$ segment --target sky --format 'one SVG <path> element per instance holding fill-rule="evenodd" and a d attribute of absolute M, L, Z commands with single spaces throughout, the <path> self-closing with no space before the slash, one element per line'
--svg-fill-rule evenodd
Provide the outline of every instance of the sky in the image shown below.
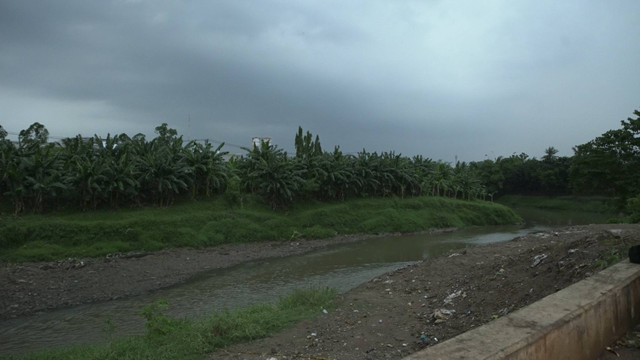
<path fill-rule="evenodd" d="M 276 146 L 294 154 L 294 137 L 299 126 L 319 137 L 324 150 L 332 150 L 338 144 L 344 153 L 393 151 L 409 157 L 416 155 L 447 162 L 476 161 L 523 153 L 539 158 L 553 145 L 561 156 L 573 156 L 573 146 L 583 144 L 609 130 L 616 128 L 640 106 L 640 0 L 493 1 L 327 0 L 220 0 L 216 1 L 128 0 L 95 1 L 77 0 L 35 1 L 0 0 L 0 125 L 13 136 L 36 121 L 46 126 L 52 138 L 126 133 L 132 136 L 140 132 L 153 139 L 155 126 L 165 123 L 187 139 L 207 139 L 232 153 L 244 153 L 240 146 L 250 147 L 252 137 L 270 137 Z"/>

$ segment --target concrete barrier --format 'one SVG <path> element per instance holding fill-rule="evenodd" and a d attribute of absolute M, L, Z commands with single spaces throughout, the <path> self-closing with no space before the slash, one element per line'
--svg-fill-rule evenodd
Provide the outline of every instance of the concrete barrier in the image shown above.
<path fill-rule="evenodd" d="M 627 260 L 606 269 L 590 277 L 542 299 L 524 308 L 436 345 L 410 355 L 404 360 L 433 359 L 573 359 L 579 360 L 597 359 L 606 347 L 624 334 L 640 321 L 640 265 L 631 263 Z"/>

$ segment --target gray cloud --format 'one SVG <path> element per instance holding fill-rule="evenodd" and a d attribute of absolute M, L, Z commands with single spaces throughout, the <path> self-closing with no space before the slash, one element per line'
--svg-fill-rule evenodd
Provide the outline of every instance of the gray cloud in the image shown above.
<path fill-rule="evenodd" d="M 523 152 L 540 157 L 545 147 L 556 146 L 563 155 L 571 155 L 571 148 L 615 127 L 639 106 L 640 80 L 640 30 L 634 17 L 640 9 L 640 3 L 632 0 L 601 3 L 577 1 L 551 2 L 497 1 L 429 2 L 247 1 L 128 1 L 92 2 L 81 1 L 31 2 L 0 0 L 0 124 L 15 133 L 36 120 L 46 125 L 53 135 L 153 132 L 155 126 L 165 121 L 188 138 L 209 138 L 248 146 L 251 136 L 268 136 L 290 152 L 298 125 L 319 135 L 327 150 L 338 144 L 346 152 L 394 150 L 409 156 L 417 154 L 446 161 L 483 159 Z"/>

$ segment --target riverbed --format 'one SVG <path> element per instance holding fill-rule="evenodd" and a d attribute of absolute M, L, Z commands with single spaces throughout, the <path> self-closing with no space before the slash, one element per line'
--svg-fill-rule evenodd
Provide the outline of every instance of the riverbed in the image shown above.
<path fill-rule="evenodd" d="M 295 255 L 283 257 L 251 260 L 228 267 L 202 271 L 179 284 L 133 296 L 38 312 L 29 316 L 22 316 L 0 322 L 0 352 L 18 354 L 33 350 L 87 343 L 107 341 L 111 336 L 139 334 L 144 331 L 144 323 L 139 314 L 142 307 L 160 299 L 168 300 L 170 306 L 168 315 L 179 317 L 196 317 L 213 309 L 225 309 L 257 303 L 274 301 L 296 288 L 312 286 L 327 286 L 345 292 L 374 277 L 456 249 L 483 244 L 506 241 L 528 233 L 546 230 L 544 226 L 503 226 L 470 228 L 457 231 L 429 232 L 418 234 L 382 236 L 361 241 L 341 242 L 330 244 L 308 252 L 293 251 Z M 196 261 L 196 254 L 181 255 L 185 263 Z M 69 274 L 82 266 L 72 262 L 67 265 Z M 286 246 L 297 248 L 305 245 L 293 243 Z M 127 282 L 126 277 L 114 280 Z M 222 252 L 230 254 L 233 250 L 227 249 Z M 134 257 L 128 261 L 143 261 Z M 101 277 L 97 271 L 94 276 Z"/>

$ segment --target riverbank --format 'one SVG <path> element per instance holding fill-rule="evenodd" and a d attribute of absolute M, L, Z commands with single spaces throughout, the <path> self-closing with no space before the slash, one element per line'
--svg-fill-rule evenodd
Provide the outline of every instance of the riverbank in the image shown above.
<path fill-rule="evenodd" d="M 409 354 L 457 335 L 514 311 L 591 275 L 616 261 L 626 258 L 626 248 L 640 243 L 640 225 L 611 224 L 567 227 L 521 237 L 508 242 L 475 247 L 418 263 L 374 279 L 340 296 L 337 308 L 328 314 L 320 314 L 317 318 L 300 323 L 289 329 L 264 339 L 223 349 L 211 355 L 209 359 L 289 359 L 293 358 L 312 359 L 400 359 Z"/>
<path fill-rule="evenodd" d="M 461 333 L 513 311 L 584 278 L 625 257 L 628 246 L 640 243 L 640 225 L 611 224 L 569 227 L 525 236 L 507 242 L 461 249 L 378 277 L 336 298 L 336 306 L 325 313 L 318 307 L 316 319 L 301 322 L 288 329 L 264 339 L 232 346 L 207 355 L 202 351 L 201 356 L 213 359 L 289 359 L 293 358 L 362 359 L 396 359 Z M 168 251 L 140 257 L 117 257 L 111 261 L 104 260 L 104 269 L 121 267 L 125 264 L 134 264 L 138 272 L 145 273 L 142 260 L 173 255 L 183 267 L 189 267 L 194 253 L 175 255 Z M 91 264 L 71 266 L 60 273 L 86 272 L 88 280 L 101 278 Z M 169 333 L 164 336 L 154 337 L 150 346 L 171 346 L 171 340 L 181 333 Z M 223 249 L 219 256 L 239 255 L 238 259 L 252 252 L 247 248 Z M 272 247 L 281 253 L 304 250 L 302 241 L 300 245 L 280 244 Z M 117 351 L 111 351 L 108 344 L 100 354 L 110 353 L 117 359 Z M 216 330 L 203 327 L 203 334 L 216 336 Z M 206 255 L 193 263 L 208 266 Z M 254 248 L 256 254 L 263 254 L 268 248 Z M 334 241 L 359 241 L 358 236 Z M 192 320 L 193 326 L 199 326 L 201 320 Z M 90 353 L 79 349 L 85 358 Z M 168 354 L 166 358 L 182 358 L 179 354 L 173 357 Z M 80 292 L 85 291 L 80 285 L 76 290 Z M 23 285 L 28 282 L 13 281 Z"/>
<path fill-rule="evenodd" d="M 238 244 L 230 244 L 200 249 L 182 248 L 152 252 L 136 252 L 125 254 L 113 254 L 99 259 L 87 258 L 43 262 L 5 263 L 0 269 L 0 286 L 3 290 L 3 294 L 0 298 L 0 320 L 26 315 L 57 308 L 134 296 L 179 284 L 204 271 L 226 268 L 248 261 L 278 257 L 298 255 L 317 249 L 333 245 L 359 241 L 386 235 L 351 235 L 337 236 L 330 239 L 294 241 L 290 242 L 275 241 Z M 449 230 L 434 230 L 431 232 L 453 231 Z"/>
<path fill-rule="evenodd" d="M 83 212 L 64 212 L 16 217 L 0 215 L 0 262 L 49 261 L 70 258 L 100 258 L 114 253 L 147 252 L 179 248 L 203 248 L 217 245 L 275 241 L 294 242 L 303 239 L 327 239 L 338 235 L 413 232 L 436 228 L 513 224 L 523 220 L 506 206 L 483 201 L 464 201 L 440 197 L 388 198 L 361 198 L 338 202 L 321 203 L 312 201 L 296 203 L 288 211 L 273 211 L 248 195 L 239 205 L 220 198 L 185 202 L 166 208 L 104 210 Z"/>

